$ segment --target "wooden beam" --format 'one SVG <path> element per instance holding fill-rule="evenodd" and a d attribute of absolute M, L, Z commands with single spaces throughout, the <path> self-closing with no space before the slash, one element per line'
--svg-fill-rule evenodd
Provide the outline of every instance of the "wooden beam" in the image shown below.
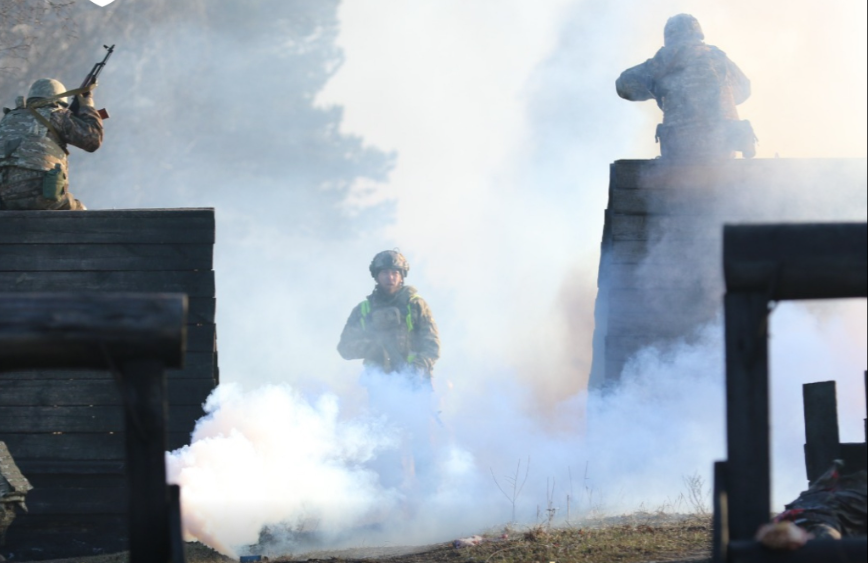
<path fill-rule="evenodd" d="M 175 294 L 91 294 L 47 293 L 43 294 L 0 294 L 0 371 L 27 369 L 76 368 L 105 369 L 109 367 L 109 357 L 115 364 L 127 360 L 146 358 L 159 359 L 167 367 L 182 368 L 185 346 L 187 297 Z"/>
<path fill-rule="evenodd" d="M 811 540 L 802 548 L 792 551 L 771 551 L 755 541 L 749 540 L 731 542 L 729 549 L 729 563 L 852 563 L 865 560 L 868 555 L 868 545 L 864 538 L 847 538 L 840 540 Z"/>
<path fill-rule="evenodd" d="M 130 563 L 161 563 L 170 561 L 170 507 L 165 464 L 167 412 L 164 369 L 160 360 L 137 360 L 124 363 L 122 367 L 124 381 L 121 391 L 126 394 L 126 456 L 129 490 L 130 524 Z"/>
<path fill-rule="evenodd" d="M 868 226 L 864 223 L 831 223 L 824 224 L 726 225 L 724 229 L 724 272 L 728 291 L 761 292 L 770 300 L 781 300 L 868 297 Z"/>
<path fill-rule="evenodd" d="M 0 244 L 0 271 L 22 272 L 39 271 L 166 271 L 193 270 L 211 270 L 213 266 L 213 245 L 209 244 L 74 244 L 70 243 L 48 244 Z"/>
<path fill-rule="evenodd" d="M 752 538 L 761 525 L 769 521 L 771 510 L 770 446 L 768 355 L 768 302 L 764 294 L 729 293 L 725 296 L 727 440 L 728 457 L 727 470 L 729 532 L 732 540 L 744 540 Z"/>
<path fill-rule="evenodd" d="M 92 210 L 85 213 L 57 211 L 0 211 L 0 243 L 5 244 L 107 244 L 135 243 L 140 244 L 213 244 L 215 240 L 215 222 L 213 209 L 153 209 L 149 210 Z"/>
<path fill-rule="evenodd" d="M 837 404 L 836 391 L 836 383 L 831 381 L 803 385 L 804 420 L 806 441 L 805 446 L 806 471 L 808 480 L 811 484 L 826 471 L 841 454 Z"/>
<path fill-rule="evenodd" d="M 215 297 L 214 272 L 210 270 L 204 271 L 118 271 L 105 272 L 87 271 L 50 272 L 42 271 L 0 272 L 0 290 L 11 292 L 55 292 L 60 290 L 72 292 L 105 292 L 109 289 L 114 292 L 150 293 L 157 287 L 164 293 L 184 293 L 192 297 Z"/>

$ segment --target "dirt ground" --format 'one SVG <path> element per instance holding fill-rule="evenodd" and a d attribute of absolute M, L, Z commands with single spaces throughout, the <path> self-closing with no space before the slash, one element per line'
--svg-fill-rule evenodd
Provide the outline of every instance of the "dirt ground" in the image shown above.
<path fill-rule="evenodd" d="M 707 517 L 692 516 L 674 519 L 641 518 L 631 517 L 601 525 L 575 526 L 548 529 L 540 526 L 518 530 L 508 530 L 482 536 L 479 545 L 457 548 L 451 543 L 420 546 L 369 548 L 320 552 L 261 559 L 273 563 L 303 562 L 318 563 L 560 563 L 711 563 L 710 548 L 711 535 L 710 522 Z M 201 544 L 188 542 L 185 547 L 187 563 L 226 563 L 234 560 L 220 554 Z M 128 553 L 47 561 L 41 563 L 129 563 Z"/>

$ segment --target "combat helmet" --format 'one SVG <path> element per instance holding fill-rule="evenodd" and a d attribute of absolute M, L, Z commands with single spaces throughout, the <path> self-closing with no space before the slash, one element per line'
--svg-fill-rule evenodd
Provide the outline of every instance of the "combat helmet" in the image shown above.
<path fill-rule="evenodd" d="M 27 101 L 34 99 L 43 99 L 55 97 L 67 91 L 66 87 L 58 80 L 47 78 L 43 78 L 35 81 L 31 86 L 27 96 Z M 67 106 L 66 98 L 61 98 L 57 100 L 60 105 Z"/>
<path fill-rule="evenodd" d="M 380 271 L 386 269 L 394 269 L 400 271 L 403 277 L 406 278 L 410 269 L 410 265 L 404 256 L 398 250 L 387 250 L 378 253 L 373 259 L 369 268 L 372 277 L 376 279 Z"/>
<path fill-rule="evenodd" d="M 682 13 L 669 18 L 664 29 L 664 46 L 673 46 L 679 44 L 695 42 L 700 42 L 705 39 L 701 26 L 696 18 L 690 14 Z"/>

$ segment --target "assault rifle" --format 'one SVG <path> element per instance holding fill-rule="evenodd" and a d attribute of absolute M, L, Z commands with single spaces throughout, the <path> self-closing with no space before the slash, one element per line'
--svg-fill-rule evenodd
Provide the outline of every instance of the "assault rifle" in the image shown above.
<path fill-rule="evenodd" d="M 98 77 L 110 56 L 113 52 L 115 45 L 110 46 L 104 45 L 107 52 L 103 60 L 95 64 L 82 83 L 79 90 L 90 90 L 96 84 Z M 70 110 L 74 113 L 78 113 L 79 107 L 77 95 L 70 106 Z M 109 115 L 106 109 L 99 109 L 98 113 L 102 119 L 108 119 Z M 84 95 L 90 95 L 88 91 Z"/>

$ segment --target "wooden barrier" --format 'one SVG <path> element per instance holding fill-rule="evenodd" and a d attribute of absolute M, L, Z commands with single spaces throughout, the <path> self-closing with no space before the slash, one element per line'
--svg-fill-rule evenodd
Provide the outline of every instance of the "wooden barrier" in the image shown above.
<path fill-rule="evenodd" d="M 180 330 L 186 334 L 186 350 L 181 357 L 159 356 L 166 363 L 166 395 L 169 408 L 165 449 L 174 450 L 188 443 L 196 421 L 204 414 L 201 406 L 219 381 L 215 317 L 216 308 L 213 264 L 214 212 L 210 209 L 161 210 L 157 209 L 74 212 L 0 211 L 0 293 L 77 292 L 97 297 L 112 293 L 187 294 L 187 321 Z M 126 496 L 126 462 L 125 413 L 112 376 L 105 366 L 89 368 L 80 364 L 74 371 L 50 366 L 24 371 L 0 371 L 0 440 L 5 441 L 21 469 L 35 487 L 28 497 L 29 513 L 19 516 L 8 539 L 8 548 L 18 558 L 32 560 L 73 557 L 121 551 L 129 544 L 128 500 Z M 158 318 L 157 312 L 141 311 L 142 318 Z M 123 345 L 116 341 L 111 348 L 120 354 Z"/>
<path fill-rule="evenodd" d="M 727 274 L 727 292 L 724 299 L 726 338 L 727 461 L 716 468 L 715 499 L 717 511 L 725 510 L 725 519 L 719 512 L 715 517 L 715 559 L 718 563 L 740 561 L 788 561 L 821 560 L 825 562 L 851 561 L 849 547 L 852 542 L 829 544 L 833 549 L 820 542 L 806 550 L 787 555 L 756 549 L 752 538 L 761 525 L 769 520 L 771 509 L 768 335 L 769 301 L 779 299 L 842 298 L 868 296 L 868 276 L 850 273 L 851 268 L 865 267 L 866 225 L 824 225 L 774 225 L 728 226 L 724 229 L 724 270 Z M 828 268 L 838 276 L 817 273 L 820 268 Z M 800 255 L 797 243 L 805 244 L 804 256 Z M 864 554 L 865 540 L 861 540 L 860 552 Z M 802 559 L 806 553 L 813 554 L 814 559 Z"/>
<path fill-rule="evenodd" d="M 73 366 L 110 371 L 115 378 L 125 415 L 124 426 L 129 507 L 130 563 L 168 563 L 170 559 L 170 538 L 181 536 L 170 531 L 170 503 L 165 464 L 167 407 L 165 388 L 165 367 L 180 368 L 183 355 L 187 303 L 185 296 L 46 294 L 21 294 L 12 296 L 0 294 L 0 371 Z"/>

